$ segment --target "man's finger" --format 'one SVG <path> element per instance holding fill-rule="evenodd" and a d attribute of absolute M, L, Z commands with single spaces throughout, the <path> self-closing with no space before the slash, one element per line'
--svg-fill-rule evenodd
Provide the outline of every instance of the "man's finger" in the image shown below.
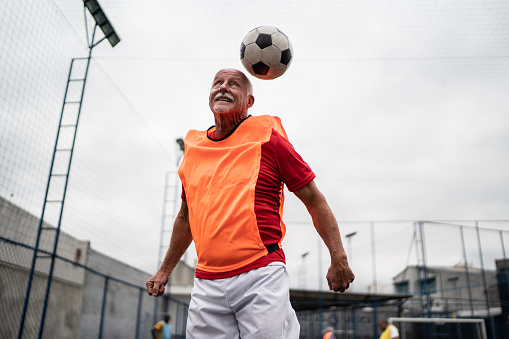
<path fill-rule="evenodd" d="M 152 290 L 152 295 L 154 296 L 158 296 L 158 293 L 160 288 L 160 284 L 158 282 L 154 282 Z"/>
<path fill-rule="evenodd" d="M 161 285 L 159 289 L 159 291 L 158 296 L 163 295 L 165 291 L 165 286 L 163 285 Z"/>

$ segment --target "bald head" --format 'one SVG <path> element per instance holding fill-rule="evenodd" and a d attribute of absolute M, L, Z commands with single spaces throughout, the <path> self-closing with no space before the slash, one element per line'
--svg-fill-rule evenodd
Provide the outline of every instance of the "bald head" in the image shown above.
<path fill-rule="evenodd" d="M 253 93 L 253 87 L 251 82 L 247 76 L 242 72 L 239 70 L 232 68 L 226 68 L 219 70 L 216 74 L 214 79 L 215 79 L 222 73 L 228 72 L 236 73 L 245 85 L 246 87 L 247 95 L 252 95 Z"/>

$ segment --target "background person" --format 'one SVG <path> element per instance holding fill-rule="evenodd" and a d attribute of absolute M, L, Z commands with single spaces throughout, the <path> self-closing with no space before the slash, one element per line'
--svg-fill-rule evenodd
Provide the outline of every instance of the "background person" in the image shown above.
<path fill-rule="evenodd" d="M 380 334 L 380 339 L 399 339 L 399 333 L 397 328 L 393 325 L 389 325 L 386 319 L 378 321 L 378 324 L 381 330 L 383 331 L 381 335 Z"/>
<path fill-rule="evenodd" d="M 330 326 L 325 329 L 326 333 L 324 334 L 323 339 L 336 339 L 336 337 L 334 333 L 334 328 Z"/>
<path fill-rule="evenodd" d="M 164 318 L 164 322 L 160 321 L 154 325 L 151 331 L 153 339 L 171 339 L 172 326 L 170 325 L 171 315 L 169 314 L 165 314 Z"/>
<path fill-rule="evenodd" d="M 286 229 L 282 220 L 283 184 L 301 200 L 309 211 L 316 229 L 329 249 L 331 261 L 326 277 L 330 290 L 344 292 L 355 278 L 349 266 L 336 220 L 324 197 L 313 182 L 315 175 L 289 142 L 279 118 L 270 116 L 250 116 L 247 111 L 255 104 L 250 81 L 242 72 L 232 69 L 222 69 L 215 75 L 209 95 L 209 106 L 214 116 L 215 125 L 205 131 L 190 130 L 185 139 L 185 153 L 179 172 L 183 187 L 181 208 L 175 221 L 169 248 L 161 267 L 146 284 L 148 293 L 153 296 L 163 295 L 171 273 L 190 244 L 194 239 L 198 260 L 187 320 L 187 338 L 298 338 L 301 329 L 289 299 L 289 278 L 281 245 Z"/>

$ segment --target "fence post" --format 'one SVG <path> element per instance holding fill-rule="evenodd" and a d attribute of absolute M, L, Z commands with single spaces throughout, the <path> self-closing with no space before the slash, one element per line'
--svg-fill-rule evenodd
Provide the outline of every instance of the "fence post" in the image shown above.
<path fill-rule="evenodd" d="M 475 316 L 474 315 L 474 310 L 472 296 L 471 286 L 470 281 L 470 277 L 468 268 L 468 264 L 466 252 L 465 242 L 464 237 L 463 226 L 460 226 L 460 232 L 462 243 L 463 255 L 465 263 L 465 272 L 467 284 L 467 289 L 469 297 L 470 308 L 471 312 L 471 317 Z"/>
<path fill-rule="evenodd" d="M 496 339 L 495 325 L 493 317 L 491 314 L 490 307 L 489 297 L 488 292 L 488 287 L 487 285 L 483 259 L 481 241 L 480 236 L 480 232 L 479 228 L 478 221 L 475 221 L 477 236 L 478 245 L 479 249 L 479 254 L 481 269 L 482 278 L 483 282 L 483 286 L 485 291 L 485 300 L 486 304 L 487 316 L 489 320 L 489 325 L 491 329 L 491 337 Z"/>
<path fill-rule="evenodd" d="M 99 331 L 99 335 L 98 339 L 102 339 L 103 331 L 104 319 L 106 304 L 107 291 L 108 287 L 108 282 L 109 278 L 107 276 L 105 279 L 103 294 L 103 298 L 101 310 L 100 326 Z"/>
<path fill-rule="evenodd" d="M 140 323 L 141 314 L 142 308 L 142 303 L 143 289 L 141 289 L 139 290 L 138 303 L 137 315 L 136 324 L 136 329 L 135 338 L 138 339 L 139 339 Z"/>
<path fill-rule="evenodd" d="M 377 336 L 378 324 L 378 313 L 377 288 L 376 263 L 376 258 L 375 239 L 374 222 L 370 222 L 371 238 L 371 245 L 372 263 L 373 285 L 374 292 L 373 295 L 373 334 L 375 338 Z"/>

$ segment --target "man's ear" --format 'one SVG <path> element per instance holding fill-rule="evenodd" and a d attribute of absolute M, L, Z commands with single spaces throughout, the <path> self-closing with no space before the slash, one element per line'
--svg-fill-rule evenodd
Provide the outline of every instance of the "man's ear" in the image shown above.
<path fill-rule="evenodd" d="M 249 108 L 253 106 L 254 104 L 254 100 L 255 102 L 254 96 L 250 95 L 249 95 L 247 103 L 247 107 Z"/>

